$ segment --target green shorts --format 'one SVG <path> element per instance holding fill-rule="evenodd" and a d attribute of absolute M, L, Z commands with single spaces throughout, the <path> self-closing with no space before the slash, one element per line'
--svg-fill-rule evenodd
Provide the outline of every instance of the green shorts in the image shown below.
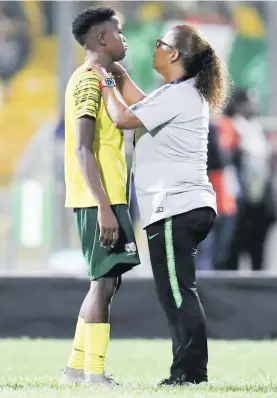
<path fill-rule="evenodd" d="M 77 219 L 77 229 L 81 244 L 82 253 L 88 265 L 88 275 L 91 281 L 103 277 L 117 277 L 130 270 L 135 266 L 140 264 L 140 261 L 135 241 L 135 237 L 129 212 L 128 206 L 123 204 L 111 206 L 119 224 L 119 239 L 116 246 L 113 248 L 108 247 L 104 248 L 100 246 L 99 239 L 100 232 L 97 219 L 98 207 L 74 209 Z"/>

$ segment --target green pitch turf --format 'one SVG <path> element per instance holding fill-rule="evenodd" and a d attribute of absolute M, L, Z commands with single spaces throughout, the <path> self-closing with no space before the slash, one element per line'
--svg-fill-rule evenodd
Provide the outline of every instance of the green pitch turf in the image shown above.
<path fill-rule="evenodd" d="M 107 373 L 112 373 L 124 386 L 120 388 L 110 389 L 103 387 L 86 389 L 82 387 L 63 388 L 58 386 L 61 370 L 67 359 L 71 346 L 71 341 L 47 340 L 0 340 L 0 398 L 37 398 L 41 397 L 50 398 L 87 397 L 99 398 L 164 397 L 202 398 L 241 397 L 277 397 L 277 341 L 249 342 L 244 341 L 236 342 L 213 341 L 209 342 L 210 354 L 210 360 L 209 369 L 210 381 L 209 385 L 173 388 L 169 387 L 157 388 L 156 384 L 162 378 L 168 375 L 168 369 L 171 358 L 171 347 L 169 341 L 157 340 L 111 340 L 109 351 Z"/>

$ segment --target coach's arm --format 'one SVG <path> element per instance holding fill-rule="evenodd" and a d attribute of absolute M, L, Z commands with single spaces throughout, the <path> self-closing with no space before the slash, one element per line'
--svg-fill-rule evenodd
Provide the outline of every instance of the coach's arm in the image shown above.
<path fill-rule="evenodd" d="M 126 103 L 123 99 L 119 91 L 116 87 L 104 87 L 102 90 L 102 96 L 104 100 L 105 107 L 111 119 L 117 128 L 127 130 L 131 130 L 140 127 L 144 126 L 140 120 L 128 107 Z M 106 70 L 99 64 L 95 64 L 89 63 L 84 69 L 88 71 L 94 70 L 92 71 L 96 74 L 100 80 L 100 81 L 110 77 Z M 137 103 L 141 99 L 143 99 L 146 95 L 137 88 L 133 86 L 132 90 L 133 96 L 133 100 L 128 102 Z M 126 80 L 125 83 L 125 94 L 129 86 L 129 90 L 132 84 Z M 136 99 L 138 101 L 133 101 Z"/>
<path fill-rule="evenodd" d="M 131 78 L 127 72 L 125 68 L 122 67 L 119 63 L 115 62 L 112 67 L 112 72 L 121 95 L 125 103 L 129 106 L 133 105 L 139 102 L 146 97 L 145 93 L 139 88 Z"/>
<path fill-rule="evenodd" d="M 102 97 L 103 97 L 106 109 L 113 123 L 121 130 L 131 130 L 140 127 L 145 127 L 147 131 L 151 131 L 164 124 L 168 123 L 176 117 L 180 111 L 180 107 L 176 106 L 175 90 L 171 88 L 174 86 L 168 84 L 163 86 L 150 95 L 130 107 L 127 106 L 116 87 L 102 87 Z M 100 65 L 94 65 L 93 70 L 101 81 L 109 77 L 107 71 Z"/>

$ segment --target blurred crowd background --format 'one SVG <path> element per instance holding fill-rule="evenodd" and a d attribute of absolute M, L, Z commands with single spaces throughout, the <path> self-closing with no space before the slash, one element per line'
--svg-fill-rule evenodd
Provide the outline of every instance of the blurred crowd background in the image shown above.
<path fill-rule="evenodd" d="M 200 248 L 197 261 L 199 270 L 212 271 L 236 270 L 240 271 L 263 270 L 277 273 L 276 253 L 277 165 L 277 73 L 276 69 L 277 49 L 275 42 L 277 18 L 277 3 L 263 1 L 162 1 L 136 2 L 132 1 L 95 2 L 85 1 L 62 2 L 42 1 L 0 1 L 0 274 L 5 275 L 86 275 L 86 268 L 80 252 L 72 212 L 64 209 L 63 144 L 64 136 L 63 99 L 66 82 L 73 70 L 84 61 L 85 53 L 75 42 L 71 34 L 71 22 L 78 11 L 91 5 L 109 5 L 116 9 L 120 17 L 128 44 L 128 54 L 123 63 L 139 86 L 148 93 L 162 83 L 160 77 L 151 67 L 155 41 L 173 24 L 187 23 L 197 26 L 210 41 L 227 65 L 234 85 L 232 99 L 222 115 L 211 115 L 208 163 L 209 176 L 217 194 L 219 214 L 214 230 Z M 151 275 L 146 239 L 140 225 L 134 190 L 131 183 L 131 207 L 142 263 L 134 272 L 138 277 Z M 131 166 L 133 135 L 126 133 L 126 153 L 128 165 Z"/>

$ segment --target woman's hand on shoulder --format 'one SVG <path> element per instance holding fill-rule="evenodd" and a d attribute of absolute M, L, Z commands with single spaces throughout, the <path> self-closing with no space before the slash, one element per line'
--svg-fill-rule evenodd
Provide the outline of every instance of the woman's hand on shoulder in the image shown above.
<path fill-rule="evenodd" d="M 96 62 L 91 61 L 86 58 L 84 68 L 85 71 L 94 71 L 100 80 L 103 80 L 109 76 L 105 68 L 100 64 Z"/>

